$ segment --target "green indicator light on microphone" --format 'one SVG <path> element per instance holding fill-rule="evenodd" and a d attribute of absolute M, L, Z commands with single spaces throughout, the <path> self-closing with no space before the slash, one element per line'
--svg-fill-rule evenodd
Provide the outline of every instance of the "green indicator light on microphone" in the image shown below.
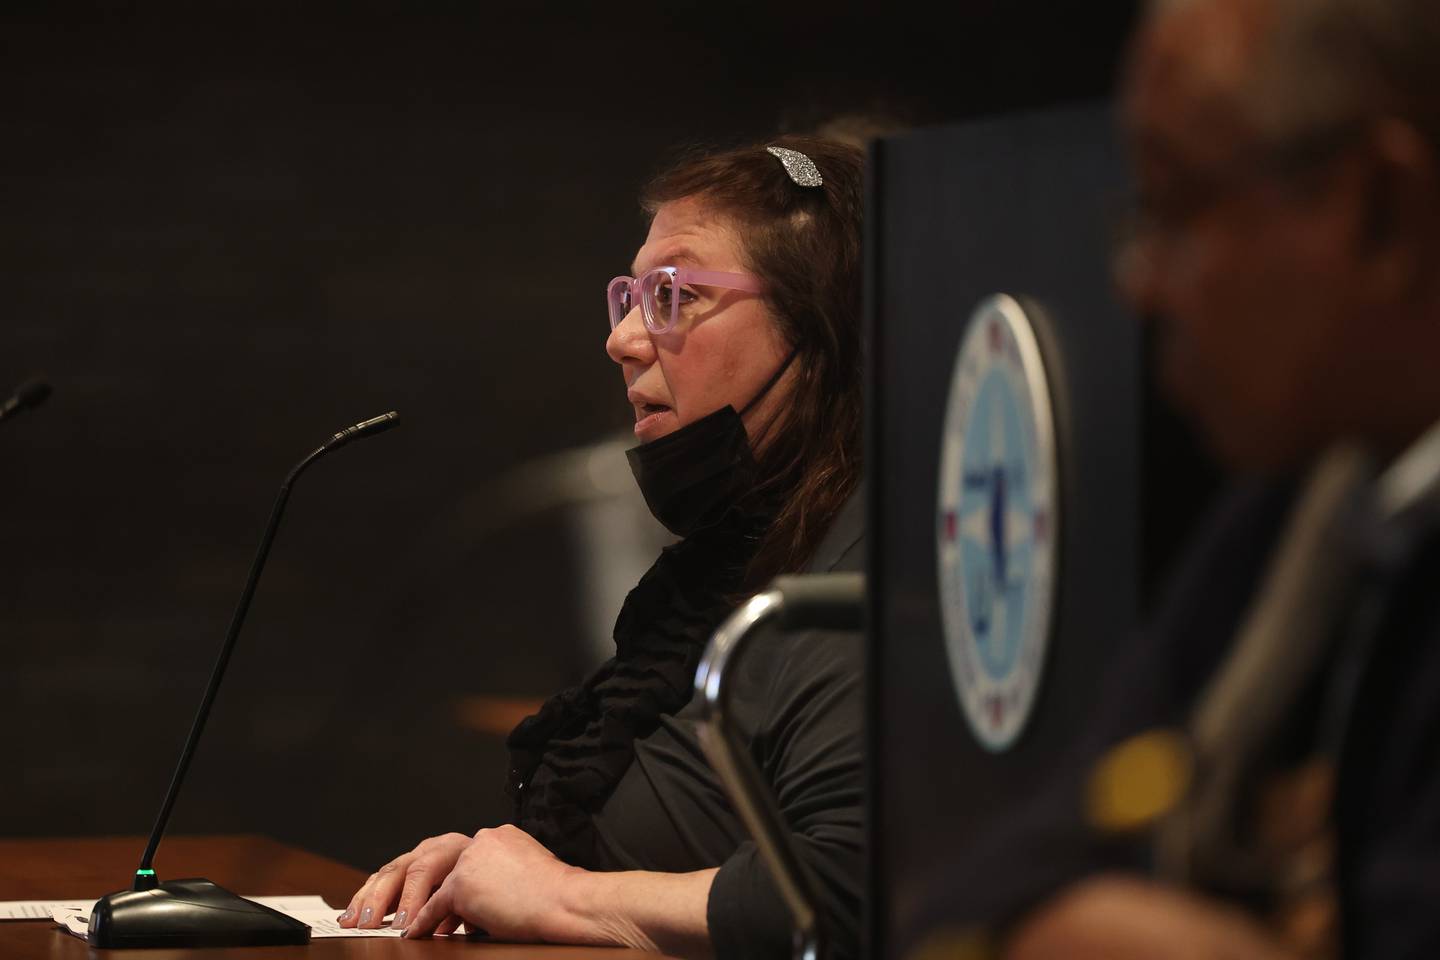
<path fill-rule="evenodd" d="M 137 876 L 154 876 L 156 872 L 152 869 L 141 869 L 136 871 Z"/>

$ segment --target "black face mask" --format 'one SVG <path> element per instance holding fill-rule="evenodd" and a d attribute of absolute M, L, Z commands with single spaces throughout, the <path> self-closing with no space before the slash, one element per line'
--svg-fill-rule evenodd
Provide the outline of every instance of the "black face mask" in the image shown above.
<path fill-rule="evenodd" d="M 665 436 L 626 451 L 632 472 L 652 514 L 672 533 L 683 538 L 720 520 L 728 509 L 753 488 L 756 478 L 756 464 L 742 418 L 775 384 L 796 356 L 793 351 L 772 377 L 739 413 L 729 405 Z"/>
<path fill-rule="evenodd" d="M 630 466 L 651 513 L 676 536 L 687 537 L 719 520 L 726 510 L 754 484 L 756 467 L 742 419 L 732 406 L 727 406 L 664 437 L 626 451 Z"/>

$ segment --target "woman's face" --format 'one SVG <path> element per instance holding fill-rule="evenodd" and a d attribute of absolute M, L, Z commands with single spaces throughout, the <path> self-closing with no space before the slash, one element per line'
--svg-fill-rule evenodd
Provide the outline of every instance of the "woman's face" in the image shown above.
<path fill-rule="evenodd" d="M 639 304 L 613 329 L 606 343 L 607 354 L 622 368 L 629 399 L 636 413 L 635 437 L 648 443 L 731 404 L 738 412 L 745 408 L 780 366 L 789 351 L 760 295 L 708 286 L 686 287 L 680 322 L 664 334 L 652 334 L 646 329 Z M 663 205 L 653 219 L 646 242 L 638 252 L 630 273 L 637 277 L 660 265 L 739 273 L 747 272 L 740 256 L 739 239 L 729 222 L 701 200 L 686 198 Z M 792 371 L 788 371 L 743 418 L 751 438 L 781 408 L 791 389 Z"/>

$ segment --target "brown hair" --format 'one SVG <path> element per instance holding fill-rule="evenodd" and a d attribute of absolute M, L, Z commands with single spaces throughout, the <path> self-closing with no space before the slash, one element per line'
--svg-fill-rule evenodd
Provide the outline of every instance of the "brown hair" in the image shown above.
<path fill-rule="evenodd" d="M 777 575 L 802 569 L 859 481 L 861 466 L 861 352 L 860 345 L 863 154 L 853 146 L 814 137 L 783 136 L 762 144 L 684 159 L 654 179 L 641 194 L 642 207 L 651 218 L 663 204 L 690 197 L 707 202 L 738 229 L 745 266 L 764 281 L 766 302 L 783 338 L 795 352 L 793 391 L 777 427 L 759 453 L 759 496 L 780 506 L 775 519 L 762 537 L 746 576 L 746 589 L 757 589 Z M 784 147 L 810 156 L 825 181 L 822 187 L 803 187 L 794 183 L 766 146 Z"/>

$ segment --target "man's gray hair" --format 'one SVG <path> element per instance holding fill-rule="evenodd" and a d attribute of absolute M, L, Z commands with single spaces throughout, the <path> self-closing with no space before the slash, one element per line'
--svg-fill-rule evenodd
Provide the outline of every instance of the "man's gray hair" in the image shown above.
<path fill-rule="evenodd" d="M 1270 6 L 1275 18 L 1256 70 L 1244 90 L 1247 111 L 1265 137 L 1280 144 L 1324 135 L 1365 119 L 1390 116 L 1406 119 L 1432 144 L 1440 149 L 1440 0 L 1248 0 Z M 1213 0 L 1151 0 L 1151 12 L 1158 15 Z"/>

